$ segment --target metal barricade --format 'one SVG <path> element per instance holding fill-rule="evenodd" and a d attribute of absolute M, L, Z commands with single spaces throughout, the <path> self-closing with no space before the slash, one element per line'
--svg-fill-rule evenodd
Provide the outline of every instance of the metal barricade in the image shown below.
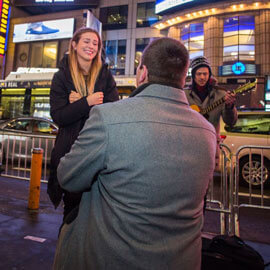
<path fill-rule="evenodd" d="M 55 140 L 55 136 L 43 135 L 32 135 L 20 133 L 21 134 L 15 133 L 10 132 L 6 134 L 0 134 L 0 141 L 1 145 L 0 150 L 1 174 L 2 176 L 18 178 L 19 179 L 30 180 L 30 176 L 31 156 L 32 156 L 31 149 L 34 148 L 42 148 L 44 152 L 43 153 L 42 176 L 41 179 L 42 182 L 47 182 L 50 160 L 51 151 L 54 145 Z"/>
<path fill-rule="evenodd" d="M 234 180 L 235 184 L 234 201 L 233 209 L 234 215 L 234 233 L 238 236 L 240 236 L 239 211 L 242 208 L 256 208 L 261 209 L 270 210 L 270 206 L 265 205 L 266 199 L 270 199 L 270 197 L 265 194 L 264 182 L 269 176 L 269 167 L 267 171 L 264 168 L 264 151 L 270 151 L 270 146 L 263 146 L 248 145 L 239 147 L 235 155 L 235 171 Z M 248 203 L 240 203 L 239 200 L 240 195 L 239 182 L 239 174 L 240 160 L 243 156 L 248 157 L 249 170 L 248 177 L 248 194 L 247 192 L 248 199 Z M 252 182 L 254 177 L 260 178 L 261 180 L 259 184 L 260 189 L 258 194 L 254 194 L 256 193 L 254 187 L 252 186 Z M 260 169 L 253 167 L 253 163 L 255 159 L 255 155 L 258 159 L 259 156 L 260 165 Z"/>
<path fill-rule="evenodd" d="M 208 189 L 206 210 L 211 211 L 218 212 L 220 215 L 220 234 L 232 234 L 233 228 L 233 178 L 232 171 L 233 173 L 232 160 L 232 155 L 231 151 L 228 146 L 224 144 L 220 144 L 220 183 L 214 183 L 214 180 L 210 182 L 209 188 Z"/>

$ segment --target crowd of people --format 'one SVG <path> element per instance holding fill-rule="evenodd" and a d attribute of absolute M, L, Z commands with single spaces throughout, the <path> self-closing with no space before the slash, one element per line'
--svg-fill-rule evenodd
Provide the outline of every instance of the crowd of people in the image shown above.
<path fill-rule="evenodd" d="M 201 266 L 201 235 L 203 220 L 204 199 L 215 169 L 219 140 L 219 123 L 221 116 L 227 125 L 234 125 L 237 119 L 237 111 L 235 105 L 235 95 L 218 87 L 212 73 L 210 64 L 205 57 L 198 57 L 189 62 L 189 53 L 180 41 L 166 37 L 154 40 L 144 49 L 136 74 L 137 87 L 128 99 L 118 101 L 118 94 L 113 76 L 101 57 L 102 43 L 98 33 L 90 28 L 82 28 L 76 31 L 70 42 L 69 51 L 60 63 L 59 71 L 55 74 L 52 83 L 50 96 L 51 114 L 53 120 L 60 126 L 51 158 L 51 170 L 48 185 L 48 195 L 56 208 L 63 199 L 64 207 L 64 215 L 54 259 L 54 269 L 93 269 L 97 270 L 114 269 L 199 270 Z M 192 71 L 192 84 L 190 89 L 184 89 L 189 66 Z M 210 106 L 223 96 L 225 102 L 203 114 L 203 109 Z"/>

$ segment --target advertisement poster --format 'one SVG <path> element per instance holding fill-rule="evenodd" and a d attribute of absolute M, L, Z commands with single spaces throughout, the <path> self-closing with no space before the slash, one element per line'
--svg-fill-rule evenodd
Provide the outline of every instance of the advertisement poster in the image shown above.
<path fill-rule="evenodd" d="M 24 24 L 18 24 L 14 25 L 14 30 L 13 39 L 13 43 L 34 41 L 47 40 L 55 39 L 70 38 L 72 37 L 74 29 L 74 18 L 68 18 L 70 19 L 53 20 L 40 22 L 36 22 Z"/>

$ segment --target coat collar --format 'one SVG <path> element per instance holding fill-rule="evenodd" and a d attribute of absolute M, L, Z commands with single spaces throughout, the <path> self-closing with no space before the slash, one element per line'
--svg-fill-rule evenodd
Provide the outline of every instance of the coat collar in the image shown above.
<path fill-rule="evenodd" d="M 186 97 L 185 93 L 182 89 L 167 85 L 158 84 L 152 83 L 147 83 L 140 86 L 135 90 L 133 92 L 130 96 L 131 97 L 137 96 L 139 97 L 150 96 L 155 97 L 164 98 L 178 102 L 184 103 L 184 104 L 188 105 L 187 97 Z"/>

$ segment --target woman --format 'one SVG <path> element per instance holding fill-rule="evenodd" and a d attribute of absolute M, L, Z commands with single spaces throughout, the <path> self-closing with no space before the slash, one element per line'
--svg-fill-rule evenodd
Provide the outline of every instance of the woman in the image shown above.
<path fill-rule="evenodd" d="M 63 194 L 64 208 L 64 219 L 72 209 L 79 205 L 81 197 L 81 193 L 72 193 L 62 190 L 58 183 L 57 176 L 57 167 L 61 158 L 70 151 L 71 146 L 77 138 L 87 119 L 90 111 L 93 106 L 107 102 L 117 101 L 119 97 L 113 77 L 106 64 L 102 63 L 101 55 L 102 47 L 101 40 L 98 33 L 90 28 L 81 28 L 74 33 L 69 45 L 69 52 L 62 60 L 59 66 L 59 70 L 53 77 L 50 94 L 50 111 L 52 119 L 58 124 L 59 130 L 51 156 L 51 168 L 47 191 L 56 209 L 61 201 Z"/>

